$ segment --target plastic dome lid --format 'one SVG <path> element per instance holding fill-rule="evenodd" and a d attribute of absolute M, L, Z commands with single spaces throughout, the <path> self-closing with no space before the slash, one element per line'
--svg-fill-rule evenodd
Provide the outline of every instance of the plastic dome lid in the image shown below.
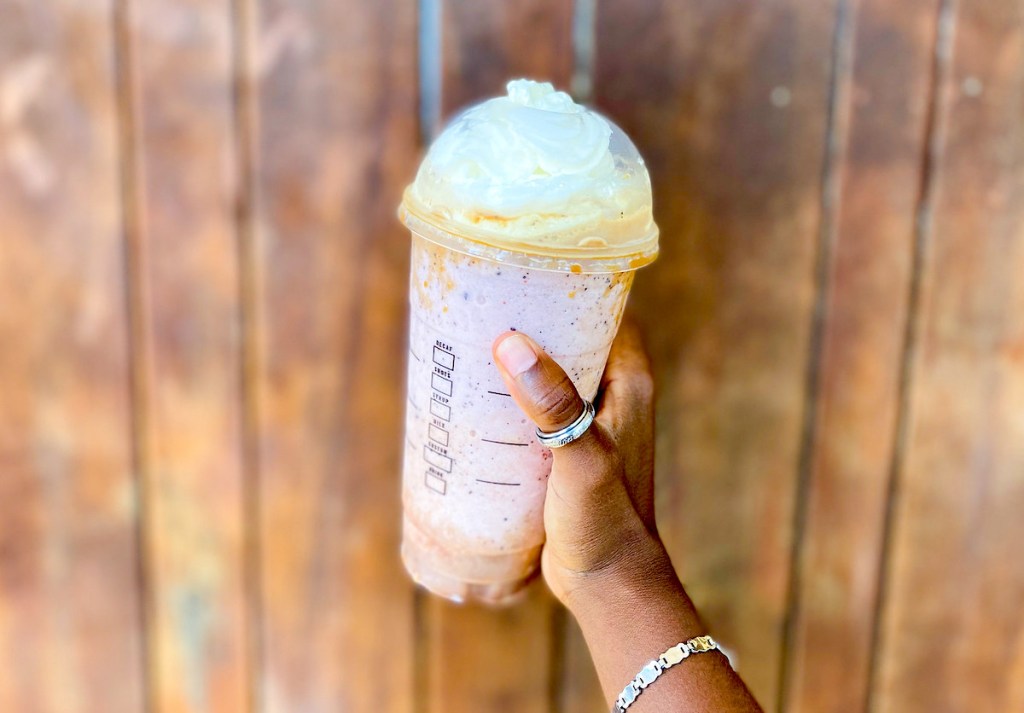
<path fill-rule="evenodd" d="M 414 181 L 406 190 L 400 215 L 405 223 L 425 237 L 459 242 L 455 249 L 487 254 L 486 248 L 502 253 L 498 258 L 561 270 L 583 265 L 588 272 L 636 268 L 653 260 L 658 252 L 658 231 L 652 217 L 650 180 L 644 161 L 628 136 L 615 124 L 546 83 L 518 80 L 509 83 L 507 96 L 494 98 L 466 109 L 452 121 L 430 147 Z"/>

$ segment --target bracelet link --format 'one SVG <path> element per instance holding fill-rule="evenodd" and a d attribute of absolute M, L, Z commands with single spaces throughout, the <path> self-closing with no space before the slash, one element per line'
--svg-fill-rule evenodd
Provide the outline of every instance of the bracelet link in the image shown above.
<path fill-rule="evenodd" d="M 633 682 L 636 687 L 643 690 L 657 679 L 663 670 L 660 664 L 657 660 L 652 660 L 639 672 Z"/>
<path fill-rule="evenodd" d="M 685 644 L 677 644 L 666 651 L 660 658 L 663 668 L 667 668 L 671 666 L 679 663 L 690 655 L 689 647 Z"/>
<path fill-rule="evenodd" d="M 706 635 L 693 638 L 669 648 L 656 659 L 652 660 L 642 668 L 635 678 L 625 687 L 616 700 L 611 713 L 624 713 L 643 691 L 656 680 L 667 669 L 679 663 L 694 654 L 709 652 L 719 648 L 717 642 L 711 637 Z"/>
<path fill-rule="evenodd" d="M 640 692 L 635 688 L 633 682 L 632 682 L 624 688 L 617 701 L 616 713 L 620 711 L 625 711 L 636 699 Z"/>
<path fill-rule="evenodd" d="M 702 637 L 697 637 L 687 642 L 691 651 L 694 653 L 702 653 L 716 649 L 718 644 L 709 636 L 700 636 Z"/>

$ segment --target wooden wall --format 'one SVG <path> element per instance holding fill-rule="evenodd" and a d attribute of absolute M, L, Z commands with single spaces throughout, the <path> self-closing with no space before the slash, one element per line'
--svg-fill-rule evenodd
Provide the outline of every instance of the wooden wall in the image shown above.
<path fill-rule="evenodd" d="M 599 107 L 634 136 L 652 172 L 663 257 L 638 278 L 633 303 L 647 333 L 658 377 L 658 515 L 668 547 L 689 589 L 767 711 L 1024 711 L 1024 44 L 1024 5 L 1014 0 L 633 0 L 52 0 L 0 0 L 0 711 L 14 713 L 388 713 L 605 711 L 579 630 L 540 586 L 520 606 L 499 612 L 447 604 L 413 590 L 397 559 L 407 236 L 393 212 L 427 140 L 453 111 L 521 75 L 547 78 Z"/>

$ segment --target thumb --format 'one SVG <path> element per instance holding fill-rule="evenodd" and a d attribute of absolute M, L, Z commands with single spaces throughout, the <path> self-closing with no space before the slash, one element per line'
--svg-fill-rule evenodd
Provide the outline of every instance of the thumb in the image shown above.
<path fill-rule="evenodd" d="M 580 416 L 584 409 L 584 403 L 571 380 L 562 368 L 533 340 L 522 333 L 507 332 L 496 339 L 493 346 L 495 361 L 512 396 L 520 408 L 536 425 L 541 431 L 552 432 L 568 426 Z M 589 431 L 567 447 L 576 446 L 589 437 Z"/>

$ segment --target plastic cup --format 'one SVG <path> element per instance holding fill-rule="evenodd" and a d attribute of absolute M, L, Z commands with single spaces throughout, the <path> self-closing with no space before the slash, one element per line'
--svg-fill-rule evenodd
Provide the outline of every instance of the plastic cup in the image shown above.
<path fill-rule="evenodd" d="M 552 453 L 537 442 L 532 425 L 513 402 L 492 360 L 492 340 L 509 329 L 529 334 L 566 369 L 583 398 L 593 400 L 627 300 L 635 269 L 653 259 L 653 253 L 588 258 L 534 254 L 499 248 L 439 228 L 402 207 L 400 215 L 411 231 L 410 312 L 406 431 L 403 484 L 403 563 L 414 580 L 431 592 L 454 601 L 509 602 L 537 572 L 544 535 L 542 515 Z"/>

